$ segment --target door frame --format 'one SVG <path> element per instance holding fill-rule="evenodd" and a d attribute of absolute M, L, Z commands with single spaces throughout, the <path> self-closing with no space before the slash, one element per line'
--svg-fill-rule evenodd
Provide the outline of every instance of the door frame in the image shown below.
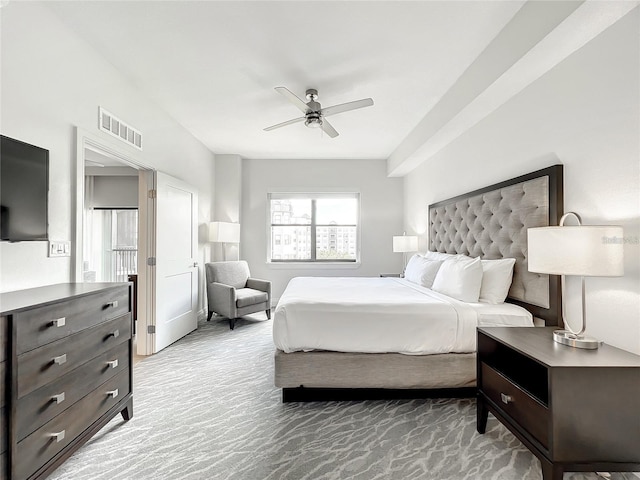
<path fill-rule="evenodd" d="M 73 227 L 72 237 L 75 241 L 74 255 L 72 259 L 73 278 L 75 282 L 83 282 L 84 240 L 85 162 L 84 152 L 86 148 L 94 149 L 114 158 L 125 165 L 129 166 L 138 170 L 138 209 L 139 221 L 138 244 L 138 297 L 137 354 L 142 355 L 150 355 L 152 347 L 148 332 L 148 325 L 152 324 L 154 316 L 154 303 L 155 287 L 151 268 L 146 259 L 155 255 L 153 251 L 155 228 L 153 211 L 154 207 L 154 198 L 149 198 L 148 191 L 153 189 L 155 185 L 155 169 L 143 163 L 130 149 L 76 126 L 75 130 L 76 148 L 75 176 L 76 180 L 75 189 L 75 221 Z"/>

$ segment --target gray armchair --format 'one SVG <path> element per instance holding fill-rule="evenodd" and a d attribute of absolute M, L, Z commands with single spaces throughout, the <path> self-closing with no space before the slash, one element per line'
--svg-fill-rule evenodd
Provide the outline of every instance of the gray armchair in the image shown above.
<path fill-rule="evenodd" d="M 230 327 L 234 329 L 236 319 L 242 316 L 264 310 L 270 320 L 271 282 L 250 277 L 249 267 L 246 261 L 206 262 L 205 269 L 207 286 L 208 314 L 207 322 L 211 319 L 214 312 L 228 318 Z"/>

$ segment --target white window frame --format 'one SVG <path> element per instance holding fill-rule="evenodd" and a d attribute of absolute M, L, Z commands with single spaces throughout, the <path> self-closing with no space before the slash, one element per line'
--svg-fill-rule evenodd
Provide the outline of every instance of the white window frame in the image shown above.
<path fill-rule="evenodd" d="M 305 266 L 324 266 L 339 265 L 347 268 L 360 265 L 361 243 L 361 204 L 359 192 L 347 191 L 349 192 L 293 192 L 269 192 L 267 195 L 267 205 L 266 212 L 267 220 L 266 224 L 267 240 L 267 263 L 273 266 L 281 266 L 286 268 L 298 265 Z M 357 203 L 356 236 L 356 255 L 355 259 L 332 259 L 324 260 L 315 258 L 316 252 L 316 244 L 315 239 L 317 226 L 324 226 L 315 224 L 315 200 L 322 199 L 346 199 L 351 198 L 356 199 Z M 301 199 L 312 200 L 312 221 L 308 225 L 311 230 L 311 259 L 276 259 L 272 258 L 272 226 L 282 226 L 286 224 L 271 224 L 271 201 L 280 199 L 284 200 L 293 199 Z M 346 225 L 340 224 L 338 227 Z"/>

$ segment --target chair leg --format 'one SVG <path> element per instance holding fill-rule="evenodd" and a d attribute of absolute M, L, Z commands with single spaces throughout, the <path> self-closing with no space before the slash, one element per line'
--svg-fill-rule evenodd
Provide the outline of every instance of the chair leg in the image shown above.
<path fill-rule="evenodd" d="M 212 317 L 213 311 L 209 311 L 208 314 L 207 321 L 210 321 L 211 317 Z"/>
<path fill-rule="evenodd" d="M 234 330 L 235 324 L 236 319 L 234 318 L 229 318 L 229 325 L 231 330 Z"/>
<path fill-rule="evenodd" d="M 264 312 L 266 312 L 267 318 L 267 319 L 271 319 L 271 311 L 272 310 L 268 309 Z"/>

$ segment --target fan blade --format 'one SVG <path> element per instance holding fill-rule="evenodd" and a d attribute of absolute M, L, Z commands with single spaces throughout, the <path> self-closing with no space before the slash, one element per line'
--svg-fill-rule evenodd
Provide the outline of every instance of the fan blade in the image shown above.
<path fill-rule="evenodd" d="M 286 98 L 299 109 L 304 113 L 308 112 L 309 108 L 305 102 L 285 87 L 275 87 L 275 90 L 281 94 Z"/>
<path fill-rule="evenodd" d="M 328 135 L 332 138 L 336 138 L 339 134 L 334 128 L 327 120 L 323 119 L 322 120 L 321 129 Z"/>
<path fill-rule="evenodd" d="M 301 122 L 306 120 L 306 117 L 300 117 L 295 119 L 294 119 L 274 125 L 271 126 L 263 129 L 265 131 L 269 131 L 289 125 Z"/>
<path fill-rule="evenodd" d="M 322 108 L 320 113 L 324 116 L 334 115 L 340 113 L 373 105 L 374 101 L 370 98 L 360 100 L 331 106 L 326 108 Z"/>

